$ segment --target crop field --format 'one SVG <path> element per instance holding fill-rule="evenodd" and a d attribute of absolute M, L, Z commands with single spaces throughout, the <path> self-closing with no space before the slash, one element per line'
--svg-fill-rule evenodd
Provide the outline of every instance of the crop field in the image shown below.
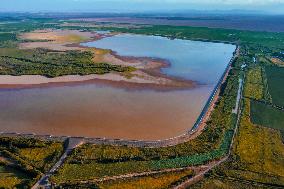
<path fill-rule="evenodd" d="M 275 104 L 283 107 L 284 105 L 284 88 L 282 87 L 284 82 L 284 68 L 275 66 L 266 66 L 265 69 L 268 85 L 269 92 L 272 97 L 272 102 Z"/>
<path fill-rule="evenodd" d="M 243 111 L 239 127 L 239 131 L 234 144 L 233 153 L 228 161 L 216 168 L 202 181 L 194 185 L 192 188 L 196 189 L 203 188 L 234 188 L 238 189 L 255 188 L 284 188 L 284 171 L 283 167 L 284 163 L 284 150 L 283 137 L 281 140 L 281 135 L 279 130 L 272 130 L 266 127 L 272 127 L 278 129 L 283 122 L 283 112 L 279 112 L 279 111 L 269 107 L 263 103 L 245 98 L 243 101 Z M 251 85 L 252 81 L 256 81 L 260 80 L 258 76 L 260 72 L 252 74 L 249 69 L 246 79 L 247 80 L 245 88 Z M 254 90 L 244 90 L 244 96 L 248 96 L 255 99 L 257 93 L 254 91 L 262 91 L 255 87 Z M 255 119 L 260 122 L 268 123 L 263 127 L 259 124 L 255 125 L 254 122 Z M 252 77 L 251 76 L 256 74 L 256 76 Z"/>
<path fill-rule="evenodd" d="M 46 142 L 34 139 L 26 139 L 18 138 L 20 139 L 4 138 L 0 138 L 1 144 L 1 152 L 3 149 L 4 156 L 7 155 L 13 155 L 10 157 L 11 159 L 15 158 L 20 160 L 26 162 L 33 167 L 43 172 L 49 169 L 50 167 L 50 163 L 51 165 L 57 160 L 55 159 L 59 158 L 63 151 L 63 147 L 62 143 L 58 142 Z"/>
<path fill-rule="evenodd" d="M 284 144 L 282 143 L 279 131 L 266 128 L 255 125 L 250 122 L 250 103 L 248 99 L 244 99 L 244 110 L 239 127 L 239 131 L 234 144 L 233 153 L 229 161 L 212 171 L 208 177 L 203 181 L 195 185 L 193 188 L 229 188 L 232 186 L 236 188 L 284 188 L 284 171 L 283 167 L 284 163 Z"/>
<path fill-rule="evenodd" d="M 220 158 L 226 154 L 231 140 L 232 135 L 232 131 L 229 130 L 226 134 L 219 148 L 210 152 L 199 154 L 195 154 L 191 156 L 184 156 L 168 159 L 157 159 L 160 157 L 154 157 L 158 160 L 153 159 L 148 161 L 126 160 L 121 159 L 120 161 L 115 159 L 108 159 L 108 161 L 101 162 L 97 160 L 93 160 L 87 159 L 88 157 L 84 160 L 74 162 L 74 157 L 81 156 L 80 154 L 75 152 L 73 156 L 69 160 L 59 171 L 58 174 L 52 179 L 57 183 L 65 182 L 69 180 L 86 180 L 108 176 L 113 176 L 131 173 L 133 173 L 158 170 L 174 168 L 184 167 L 192 165 L 198 165 L 206 163 L 211 160 Z M 135 157 L 135 153 L 133 153 L 133 157 Z M 119 161 L 115 163 L 111 163 L 115 161 Z M 104 155 L 104 152 L 99 155 Z M 138 157 L 135 158 L 138 159 Z"/>
<path fill-rule="evenodd" d="M 252 123 L 263 126 L 268 127 L 282 131 L 281 132 L 283 138 L 284 128 L 284 111 L 280 110 L 275 107 L 272 105 L 283 106 L 283 100 L 284 96 L 283 95 L 284 91 L 282 87 L 279 87 L 284 80 L 283 73 L 284 75 L 284 69 L 280 67 L 272 66 L 266 66 L 265 69 L 266 82 L 267 84 L 265 88 L 267 88 L 267 92 L 272 100 L 270 101 L 274 104 L 267 104 L 266 103 L 252 100 L 250 106 L 251 104 L 251 119 Z M 254 95 L 257 93 L 250 93 Z"/>
<path fill-rule="evenodd" d="M 264 95 L 263 93 L 264 89 L 264 87 L 262 77 L 262 68 L 259 66 L 258 66 L 251 69 L 247 72 L 246 80 L 246 84 L 244 90 L 245 95 L 246 93 L 246 97 L 256 99 L 258 100 L 263 99 Z"/>
<path fill-rule="evenodd" d="M 7 166 L 2 163 L 0 163 L 4 165 L 0 165 L 0 188 L 12 188 L 17 187 L 23 185 L 27 182 L 32 179 L 33 178 L 31 178 L 23 172 L 14 168 Z"/>
<path fill-rule="evenodd" d="M 63 144 L 59 142 L 49 142 L 43 141 L 36 139 L 16 138 L 0 137 L 0 161 L 2 169 L 3 170 L 1 175 L 6 178 L 5 182 L 9 182 L 9 184 L 14 186 L 18 185 L 25 186 L 31 186 L 35 180 L 37 180 L 41 175 L 43 173 L 50 169 L 53 164 L 58 160 L 61 155 L 63 151 Z M 0 183 L 4 181 L 0 179 Z"/>
<path fill-rule="evenodd" d="M 161 174 L 145 177 L 139 177 L 132 179 L 125 179 L 114 181 L 109 181 L 97 184 L 102 189 L 124 189 L 126 188 L 131 189 L 135 189 L 139 188 L 144 189 L 150 188 L 152 189 L 169 188 L 174 185 L 183 180 L 192 177 L 195 173 L 191 170 L 184 170 L 186 171 L 173 172 Z"/>
<path fill-rule="evenodd" d="M 60 185 L 61 187 L 66 188 L 90 188 L 111 189 L 135 189 L 139 188 L 146 189 L 153 189 L 168 188 L 172 187 L 185 180 L 192 177 L 194 175 L 194 171 L 192 170 L 180 170 L 178 171 L 169 172 L 163 173 L 159 173 L 151 175 L 146 176 L 142 176 L 131 178 L 126 178 L 122 179 L 105 181 L 101 182 L 91 182 L 87 184 L 82 184 L 74 182 L 70 182 Z"/>
<path fill-rule="evenodd" d="M 262 125 L 263 126 L 268 127 L 279 130 L 284 131 L 284 111 L 279 110 L 270 106 L 266 105 L 263 103 L 255 101 L 251 101 L 251 118 L 253 123 L 258 125 Z"/>

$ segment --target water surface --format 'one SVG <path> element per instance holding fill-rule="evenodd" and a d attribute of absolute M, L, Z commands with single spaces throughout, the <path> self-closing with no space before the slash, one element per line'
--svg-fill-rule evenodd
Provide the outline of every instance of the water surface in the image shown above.
<path fill-rule="evenodd" d="M 216 84 L 232 56 L 236 46 L 229 44 L 206 42 L 194 41 L 177 39 L 173 40 L 164 37 L 127 34 L 122 34 L 111 37 L 104 38 L 100 40 L 81 44 L 85 46 L 112 50 L 123 56 L 146 57 L 151 57 L 164 59 L 169 61 L 172 65 L 168 68 L 164 68 L 163 72 L 169 75 L 197 81 L 204 84 Z"/>
<path fill-rule="evenodd" d="M 85 44 L 85 45 L 115 50 L 119 55 L 146 57 L 153 57 L 166 59 L 171 62 L 171 67 L 163 69 L 163 72 L 170 75 L 193 80 L 203 84 L 196 88 L 187 90 L 165 91 L 161 92 L 149 89 L 141 90 L 131 90 L 123 88 L 119 88 L 101 84 L 86 84 L 71 86 L 62 86 L 43 88 L 21 89 L 0 89 L 0 130 L 6 132 L 19 132 L 44 134 L 99 137 L 133 139 L 146 139 L 148 140 L 169 138 L 183 133 L 192 127 L 229 61 L 235 48 L 234 45 L 176 40 L 170 40 L 166 38 L 149 36 L 131 35 L 119 35 L 98 41 Z"/>

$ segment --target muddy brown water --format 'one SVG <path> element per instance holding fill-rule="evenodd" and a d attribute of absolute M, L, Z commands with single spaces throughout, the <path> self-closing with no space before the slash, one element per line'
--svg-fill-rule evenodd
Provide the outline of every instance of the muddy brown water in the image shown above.
<path fill-rule="evenodd" d="M 182 41 L 177 41 L 172 50 L 170 47 L 176 41 L 158 37 L 153 37 L 154 43 L 164 48 L 164 52 L 170 57 L 171 67 L 163 72 L 167 74 L 193 80 L 203 84 L 187 90 L 180 90 L 160 91 L 149 89 L 131 89 L 115 87 L 100 83 L 92 83 L 68 86 L 61 86 L 21 89 L 0 89 L 0 132 L 16 132 L 59 135 L 115 138 L 152 140 L 169 138 L 179 135 L 192 128 L 196 120 L 218 81 L 225 69 L 231 57 L 235 47 L 228 44 L 217 44 L 200 42 Z M 155 55 L 155 45 L 151 44 L 151 39 L 146 39 L 147 42 L 140 38 L 135 42 L 143 44 L 143 48 L 138 48 L 134 55 L 139 55 L 138 51 L 144 51 L 150 48 L 149 55 L 161 58 Z M 124 39 L 115 40 L 113 45 L 108 38 L 107 43 L 114 47 L 119 48 L 121 43 L 125 43 Z M 140 56 L 144 56 L 148 53 L 142 52 Z M 118 49 L 112 49 L 117 51 L 119 55 L 119 49 Z M 161 54 L 161 48 L 157 54 Z M 124 45 L 123 49 L 128 50 Z M 128 56 L 132 54 L 124 54 Z"/>

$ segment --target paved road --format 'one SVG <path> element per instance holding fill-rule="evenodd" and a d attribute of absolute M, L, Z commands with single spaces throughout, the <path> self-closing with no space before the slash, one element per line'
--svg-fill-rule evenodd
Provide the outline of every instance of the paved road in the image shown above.
<path fill-rule="evenodd" d="M 72 151 L 72 150 L 81 145 L 85 142 L 84 141 L 82 138 L 68 138 L 66 142 L 68 143 L 68 145 L 65 150 L 65 151 L 61 157 L 58 161 L 49 171 L 49 172 L 42 176 L 40 180 L 32 187 L 32 189 L 45 188 L 50 188 L 49 181 L 49 179 L 55 171 L 59 169 L 59 168 L 64 162 L 68 156 Z"/>
<path fill-rule="evenodd" d="M 232 112 L 236 114 L 238 114 L 240 102 L 242 93 L 243 84 L 243 80 L 241 79 L 239 79 L 239 87 L 237 97 L 235 108 Z"/>

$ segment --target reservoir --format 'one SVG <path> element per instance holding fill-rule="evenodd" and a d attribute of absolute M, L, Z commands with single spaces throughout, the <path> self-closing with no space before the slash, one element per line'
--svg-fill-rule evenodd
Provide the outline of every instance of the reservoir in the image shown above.
<path fill-rule="evenodd" d="M 121 56 L 158 58 L 166 60 L 171 64 L 166 68 L 162 68 L 162 72 L 167 75 L 193 81 L 199 84 L 195 87 L 184 90 L 174 90 L 160 91 L 149 88 L 141 89 L 130 89 L 125 87 L 113 86 L 101 83 L 89 83 L 74 85 L 41 87 L 21 89 L 0 89 L 0 131 L 5 132 L 17 132 L 59 135 L 115 138 L 152 140 L 170 138 L 181 134 L 191 129 L 232 57 L 235 49 L 234 45 L 229 44 L 182 40 L 172 40 L 162 37 L 125 34 L 113 36 L 80 45 L 112 50 Z"/>

